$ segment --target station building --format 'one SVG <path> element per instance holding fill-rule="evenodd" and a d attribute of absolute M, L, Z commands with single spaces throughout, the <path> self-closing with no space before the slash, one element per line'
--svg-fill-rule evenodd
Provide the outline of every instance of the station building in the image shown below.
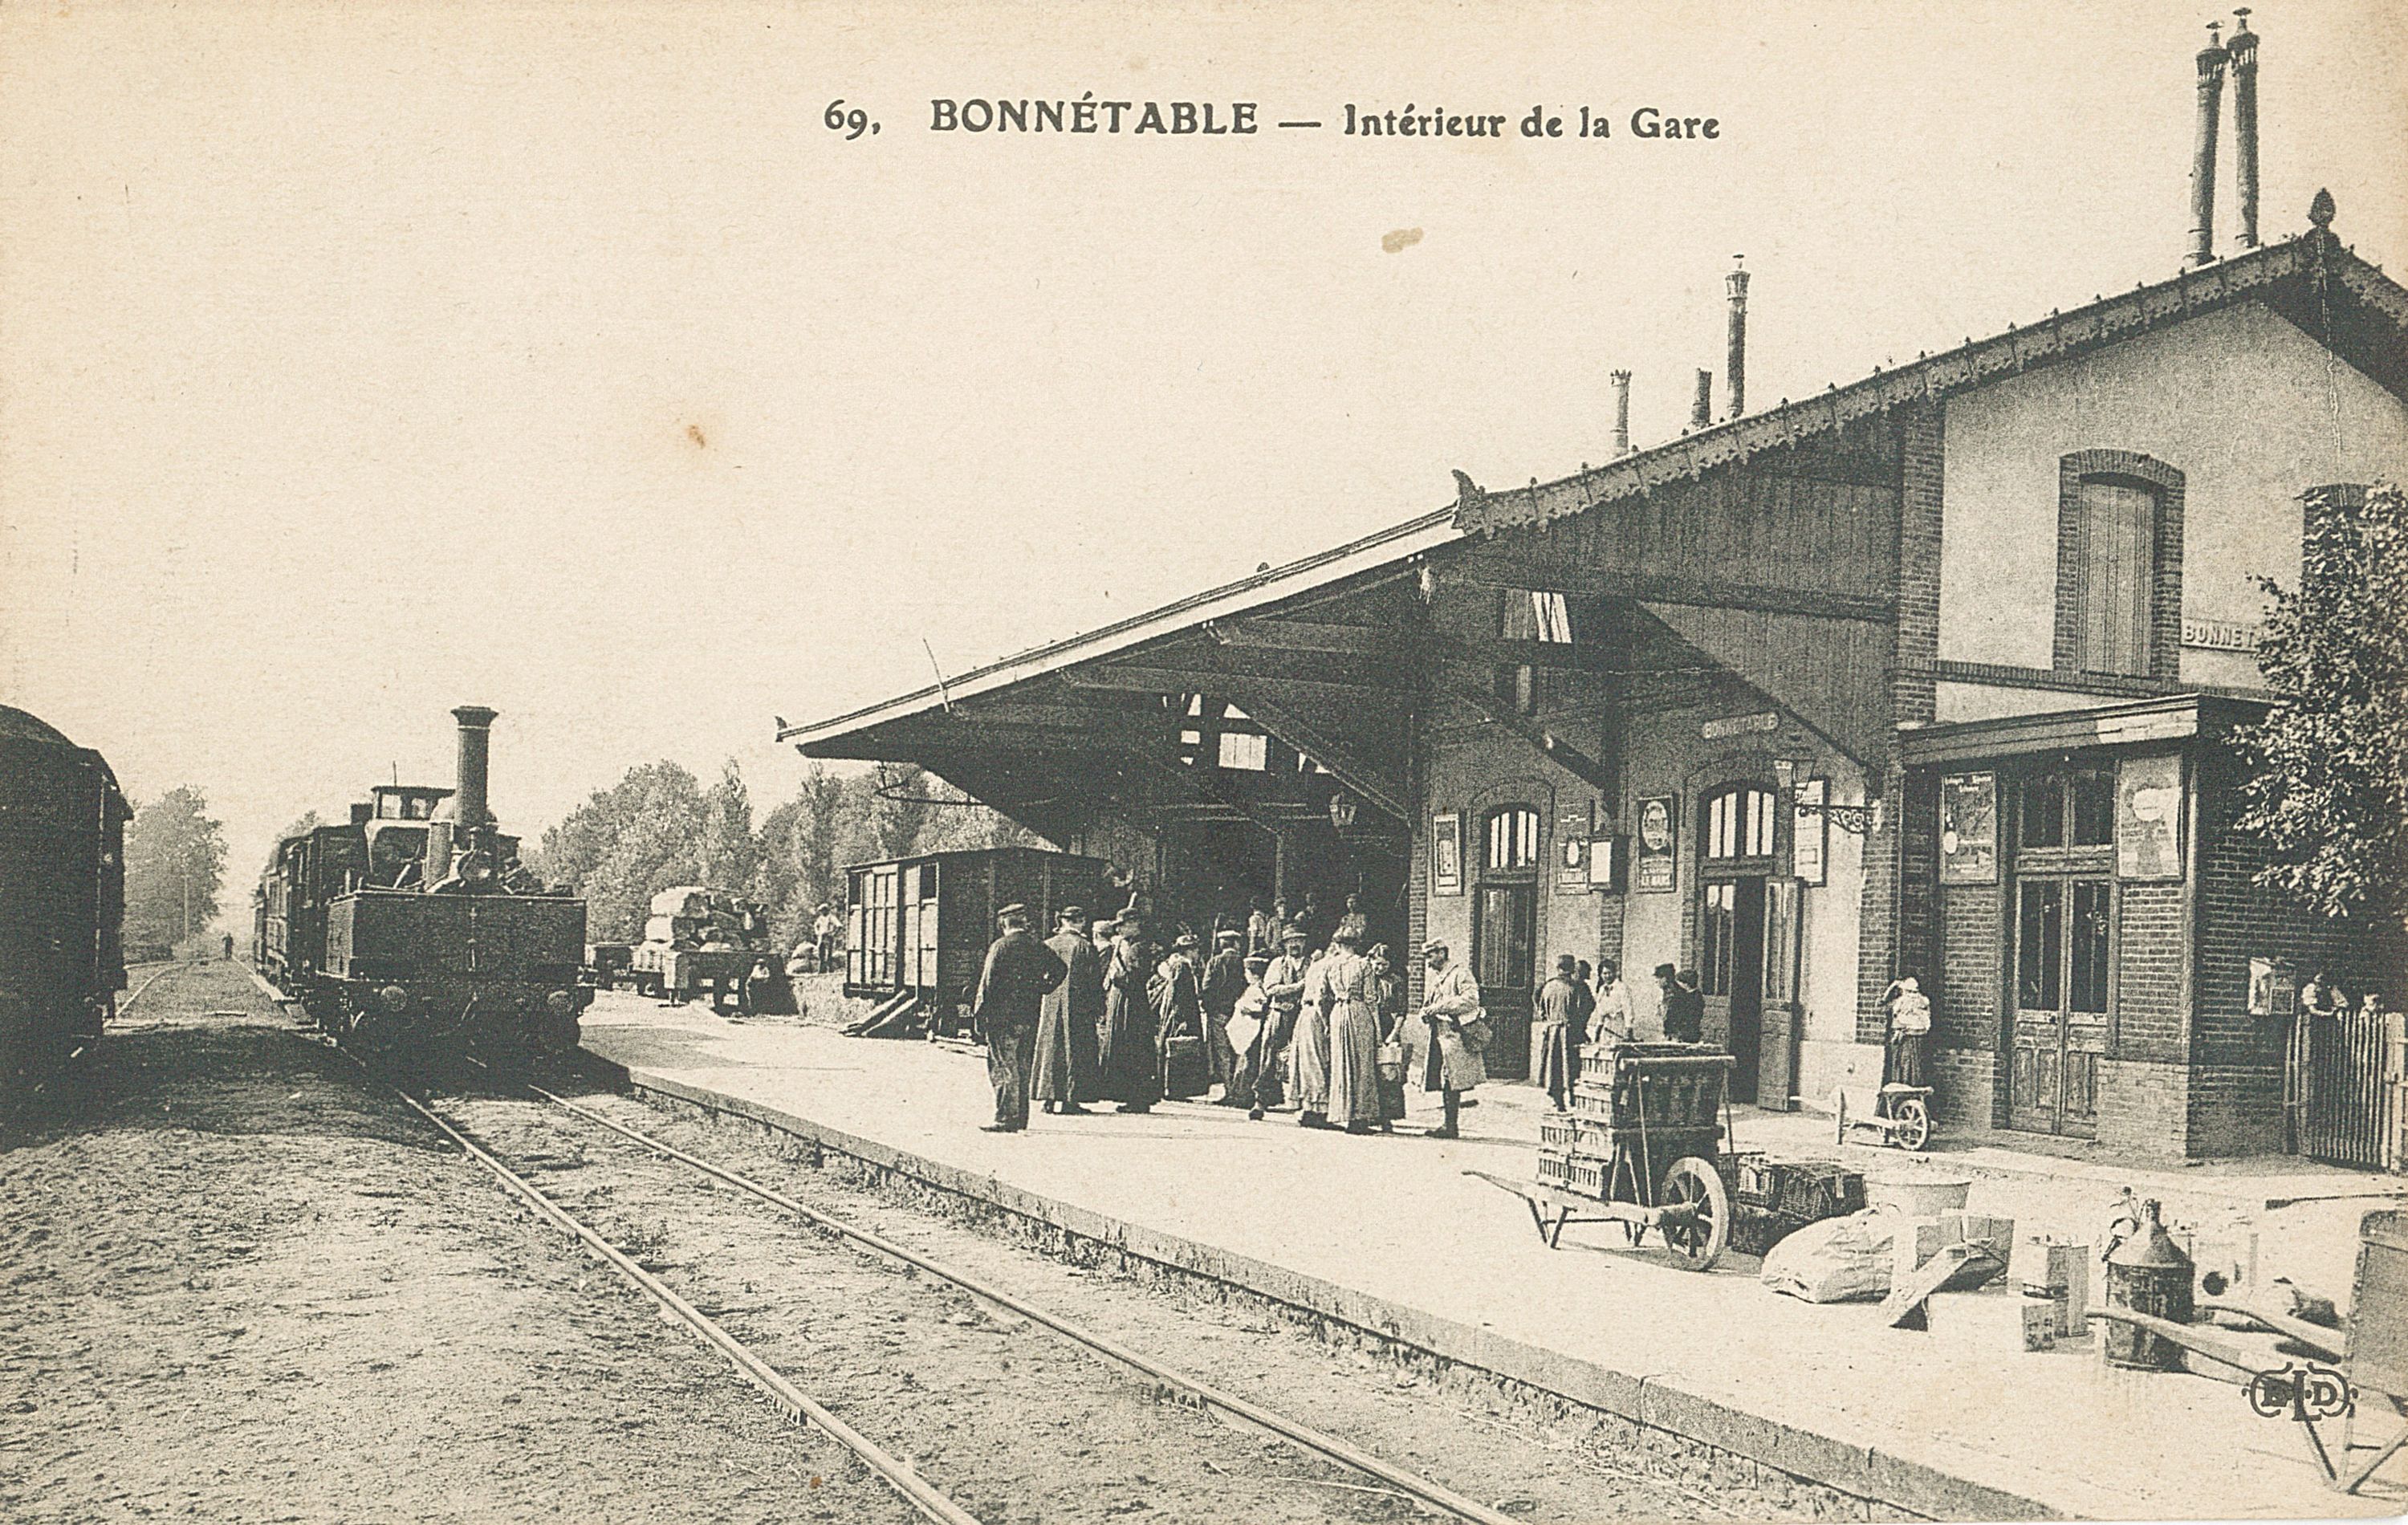
<path fill-rule="evenodd" d="M 1634 982 L 1663 962 L 1699 971 L 1712 1036 L 1739 1057 L 1734 1096 L 1777 1109 L 1880 1082 L 1886 984 L 1913 972 L 1933 996 L 1940 1119 L 2008 1144 L 2070 1134 L 2139 1156 L 2249 1153 L 2290 1147 L 2285 1073 L 2293 1021 L 2268 971 L 2372 967 L 2379 951 L 2253 888 L 2229 732 L 2266 708 L 2251 648 L 2265 601 L 2255 579 L 2297 580 L 2304 492 L 2408 477 L 2408 292 L 2341 244 L 2322 194 L 2306 231 L 1802 400 L 1743 410 L 1744 274 L 1733 276 L 1727 410 L 1676 439 L 1557 480 L 1491 492 L 1458 473 L 1455 502 L 1380 533 L 862 711 L 781 732 L 808 755 L 917 762 L 1069 850 L 1108 859 L 1202 914 L 1261 896 L 1358 898 L 1376 937 L 1402 947 L 1437 936 L 1470 958 L 1500 1032 L 1491 1071 L 1526 1075 L 1529 992 L 1557 953 L 1618 958 Z"/>

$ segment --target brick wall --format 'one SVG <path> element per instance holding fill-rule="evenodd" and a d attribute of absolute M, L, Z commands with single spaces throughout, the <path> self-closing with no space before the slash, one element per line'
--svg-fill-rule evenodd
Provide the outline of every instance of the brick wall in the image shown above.
<path fill-rule="evenodd" d="M 2006 1088 L 2006 1076 L 2002 1056 L 1990 1050 L 1943 1047 L 1927 1049 L 1927 1073 L 1935 1090 L 1935 1115 L 1943 1124 L 1986 1129 L 2002 1125 Z"/>
<path fill-rule="evenodd" d="M 2119 1059 L 2181 1065 L 2189 1059 L 2186 966 L 2189 956 L 2185 886 L 2179 883 L 2124 884 L 2118 895 L 2114 1027 L 2110 1051 Z"/>
<path fill-rule="evenodd" d="M 2100 1060 L 2098 1105 L 2098 1143 L 2115 1153 L 2149 1158 L 2169 1158 L 2185 1157 L 2189 1128 L 2189 1072 L 2184 1064 L 2109 1058 Z"/>
<path fill-rule="evenodd" d="M 2190 1075 L 2186 1133 L 2187 1152 L 2193 1156 L 2240 1155 L 2280 1152 L 2287 1147 L 2284 1110 L 2284 1073 L 2279 1061 L 2272 1065 L 2193 1065 Z"/>
<path fill-rule="evenodd" d="M 1950 885 L 1940 890 L 1940 978 L 1935 999 L 1933 1043 L 1936 1046 L 1989 1052 L 1999 1048 L 2000 978 L 2004 947 L 2001 921 L 2002 889 L 1996 885 Z"/>
<path fill-rule="evenodd" d="M 1936 406 L 1912 410 L 1901 418 L 1901 518 L 1898 586 L 1899 620 L 1892 688 L 1894 720 L 1899 726 L 1929 725 L 1936 715 L 1936 668 L 1939 633 L 1944 450 L 1943 415 Z"/>

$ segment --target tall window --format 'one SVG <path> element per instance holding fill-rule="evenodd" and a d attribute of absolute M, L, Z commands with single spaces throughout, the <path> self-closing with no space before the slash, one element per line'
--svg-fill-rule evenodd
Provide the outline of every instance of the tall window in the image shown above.
<path fill-rule="evenodd" d="M 2179 673 L 2175 634 L 2179 617 L 2185 480 L 2181 472 L 2151 457 L 2123 451 L 2087 450 L 2060 459 L 2057 602 L 2054 648 L 2056 669 L 2116 676 L 2172 678 Z"/>
<path fill-rule="evenodd" d="M 1737 937 L 1737 910 L 1738 884 L 1732 880 L 1705 885 L 1699 931 L 1699 965 L 1700 993 L 1724 997 L 1730 994 Z"/>
<path fill-rule="evenodd" d="M 2081 667 L 2084 670 L 2143 676 L 2151 670 L 2157 496 L 2151 488 L 2108 479 L 2087 479 L 2081 483 Z"/>
<path fill-rule="evenodd" d="M 1541 834 L 1539 812 L 1529 806 L 1505 806 L 1492 812 L 1486 821 L 1485 865 L 1490 871 L 1535 870 L 1540 856 Z"/>
<path fill-rule="evenodd" d="M 1574 640 L 1573 618 L 1569 598 L 1561 592 L 1543 590 L 1508 589 L 1501 596 L 1499 635 L 1506 640 L 1539 641 L 1553 644 L 1571 644 Z"/>

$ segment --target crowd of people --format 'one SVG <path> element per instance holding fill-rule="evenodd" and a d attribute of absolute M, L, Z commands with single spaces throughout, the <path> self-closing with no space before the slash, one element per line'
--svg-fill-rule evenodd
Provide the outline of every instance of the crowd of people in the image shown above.
<path fill-rule="evenodd" d="M 1476 983 L 1439 941 L 1424 945 L 1425 1000 L 1408 1011 L 1407 979 L 1385 943 L 1371 942 L 1358 907 L 1325 917 L 1316 899 L 1292 918 L 1258 903 L 1244 923 L 1226 918 L 1214 928 L 1210 953 L 1190 925 L 1162 924 L 1139 903 L 1096 921 L 1081 906 L 1063 907 L 1052 936 L 1039 941 L 1025 905 L 1002 909 L 972 1008 L 986 1043 L 996 1109 L 989 1131 L 1020 1131 L 1036 1105 L 1055 1115 L 1082 1115 L 1101 1105 L 1143 1115 L 1163 1100 L 1206 1099 L 1261 1121 L 1273 1112 L 1293 1112 L 1299 1126 L 1356 1133 L 1391 1132 L 1405 1116 L 1409 1086 L 1441 1097 L 1445 1120 L 1433 1134 L 1455 1137 L 1464 1097 L 1485 1078 L 1483 1057 L 1491 1035 Z"/>
<path fill-rule="evenodd" d="M 985 1038 L 996 1107 L 990 1132 L 1025 1129 L 1032 1108 L 1074 1117 L 1103 1104 L 1141 1115 L 1162 1101 L 1203 1098 L 1262 1120 L 1273 1112 L 1293 1113 L 1302 1128 L 1390 1134 L 1404 1117 L 1409 1086 L 1440 1099 L 1443 1118 L 1429 1136 L 1456 1137 L 1468 1095 L 1486 1078 L 1486 1054 L 1494 1034 L 1476 978 L 1441 940 L 1423 944 L 1423 1000 L 1411 1002 L 1407 977 L 1386 944 L 1369 942 L 1366 919 L 1353 899 L 1332 914 L 1312 896 L 1294 916 L 1283 900 L 1216 922 L 1209 953 L 1192 926 L 1158 919 L 1137 897 L 1124 911 L 1094 920 L 1083 906 L 1064 906 L 1050 937 L 1039 939 L 1025 905 L 1004 907 L 975 997 L 972 1014 Z M 1569 1110 L 1582 1046 L 1593 1041 L 1700 1041 L 1704 1008 L 1695 973 L 1658 965 L 1652 992 L 1634 991 L 1613 959 L 1593 968 L 1567 954 L 1531 996 L 1538 1078 L 1558 1110 Z"/>

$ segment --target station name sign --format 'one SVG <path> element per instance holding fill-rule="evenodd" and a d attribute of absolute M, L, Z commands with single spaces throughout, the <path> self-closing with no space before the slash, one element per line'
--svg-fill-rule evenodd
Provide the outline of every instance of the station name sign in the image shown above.
<path fill-rule="evenodd" d="M 2186 648 L 2238 652 L 2254 652 L 2258 644 L 2259 626 L 2253 623 L 2207 620 L 2185 617 L 2181 626 L 2181 644 Z"/>
<path fill-rule="evenodd" d="M 1767 712 L 1756 713 L 1709 720 L 1700 725 L 1700 733 L 1704 740 L 1721 740 L 1752 734 L 1769 734 L 1779 730 L 1781 722 L 1778 712 Z"/>

